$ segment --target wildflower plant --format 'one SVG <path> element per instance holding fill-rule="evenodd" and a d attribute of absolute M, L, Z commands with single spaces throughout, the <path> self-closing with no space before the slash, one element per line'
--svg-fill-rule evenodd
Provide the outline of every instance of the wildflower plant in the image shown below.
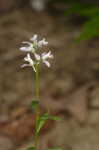
<path fill-rule="evenodd" d="M 40 133 L 41 130 L 45 124 L 47 120 L 51 119 L 52 120 L 60 120 L 60 118 L 56 116 L 51 115 L 47 112 L 48 113 L 41 114 L 40 105 L 41 101 L 40 103 L 40 79 L 39 81 L 40 77 L 39 74 L 42 62 L 43 63 L 48 67 L 51 67 L 51 65 L 49 61 L 49 59 L 53 59 L 54 57 L 52 53 L 50 52 L 52 51 L 46 52 L 41 53 L 43 47 L 48 45 L 48 43 L 45 39 L 44 37 L 42 40 L 38 40 L 38 35 L 34 35 L 30 40 L 30 42 L 26 41 L 21 43 L 25 44 L 25 46 L 23 46 L 19 49 L 22 51 L 27 53 L 26 57 L 24 59 L 25 63 L 21 66 L 22 68 L 27 67 L 31 67 L 33 70 L 35 74 L 35 97 L 36 97 L 32 102 L 32 107 L 35 111 L 34 110 L 35 116 L 35 126 L 34 141 L 33 146 L 28 148 L 27 150 L 38 150 L 38 146 Z M 48 150 L 62 150 L 59 148 L 48 148 Z"/>

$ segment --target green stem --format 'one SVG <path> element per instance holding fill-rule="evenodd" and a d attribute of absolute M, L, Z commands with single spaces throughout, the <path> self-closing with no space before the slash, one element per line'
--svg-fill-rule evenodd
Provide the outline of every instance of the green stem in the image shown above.
<path fill-rule="evenodd" d="M 36 64 L 36 97 L 38 101 L 39 99 L 39 93 L 40 95 L 39 88 L 40 88 L 39 85 L 39 64 Z"/>
<path fill-rule="evenodd" d="M 35 83 L 36 85 L 35 84 L 36 88 L 35 91 L 36 89 L 36 98 L 39 102 L 40 91 L 39 80 L 39 69 L 40 65 L 38 64 L 36 64 L 36 71 L 35 75 L 36 75 Z M 36 120 L 35 133 L 35 139 L 34 143 L 35 141 L 35 146 L 36 150 L 38 149 L 38 138 L 39 138 L 36 132 L 37 128 L 37 125 L 38 119 L 40 115 L 40 109 L 38 105 L 38 109 L 37 107 L 35 114 L 36 114 Z"/>

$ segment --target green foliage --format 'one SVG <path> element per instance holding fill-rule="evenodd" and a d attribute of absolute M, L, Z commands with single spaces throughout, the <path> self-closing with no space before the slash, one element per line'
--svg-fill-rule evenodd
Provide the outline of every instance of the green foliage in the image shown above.
<path fill-rule="evenodd" d="M 73 14 L 71 15 L 76 14 L 82 17 L 84 17 L 86 18 L 86 21 L 83 22 L 82 26 L 82 30 L 80 34 L 76 40 L 78 42 L 80 42 L 82 40 L 89 40 L 95 37 L 99 36 L 99 6 L 97 6 L 94 4 L 94 0 L 93 2 L 89 0 L 89 3 L 77 0 L 52 0 L 52 2 L 56 1 L 57 2 L 67 2 L 65 3 L 69 4 L 70 8 L 66 10 L 65 14 L 68 15 Z"/>
<path fill-rule="evenodd" d="M 35 147 L 30 147 L 28 148 L 26 149 L 28 150 L 36 150 Z"/>
<path fill-rule="evenodd" d="M 56 116 L 50 116 L 49 119 L 52 120 L 58 121 L 62 120 L 60 117 Z"/>
<path fill-rule="evenodd" d="M 32 108 L 32 109 L 36 109 L 38 107 L 39 103 L 39 101 L 37 100 L 33 100 L 31 104 Z"/>
<path fill-rule="evenodd" d="M 40 131 L 46 122 L 46 121 L 50 119 L 51 120 L 56 120 L 54 121 L 62 120 L 60 118 L 56 116 L 52 116 L 47 113 L 44 114 L 38 118 L 37 127 L 36 132 L 38 135 Z"/>
<path fill-rule="evenodd" d="M 77 39 L 77 41 L 86 40 L 88 40 L 94 37 L 99 36 L 99 7 L 93 5 L 78 3 L 74 2 L 76 3 L 71 3 L 71 7 L 66 11 L 66 15 L 73 14 L 79 14 L 77 15 L 85 17 L 88 19 L 83 23 L 82 30 L 82 31 L 80 35 Z"/>
<path fill-rule="evenodd" d="M 46 122 L 49 118 L 49 115 L 47 114 L 43 114 L 45 115 L 40 116 L 38 120 L 37 125 L 36 133 L 38 134 Z"/>
<path fill-rule="evenodd" d="M 85 23 L 84 23 L 82 32 L 78 38 L 77 40 L 78 42 L 82 40 L 88 40 L 94 37 L 95 37 L 99 36 L 99 17 L 95 17 L 97 18 L 93 18 L 92 20 L 88 21 Z"/>

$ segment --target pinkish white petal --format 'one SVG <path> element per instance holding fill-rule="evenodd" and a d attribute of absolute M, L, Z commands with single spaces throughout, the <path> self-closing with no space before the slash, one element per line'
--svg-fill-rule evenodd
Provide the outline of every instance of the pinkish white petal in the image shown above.
<path fill-rule="evenodd" d="M 20 66 L 22 67 L 20 68 L 22 68 L 30 66 L 29 64 L 24 64 Z"/>
<path fill-rule="evenodd" d="M 33 50 L 33 44 L 29 42 L 22 42 L 23 44 L 27 44 L 27 46 L 24 46 L 20 48 L 20 50 L 25 52 L 29 52 Z"/>
<path fill-rule="evenodd" d="M 30 40 L 35 42 L 37 39 L 38 35 L 36 33 Z"/>
<path fill-rule="evenodd" d="M 30 46 L 32 45 L 32 43 L 27 41 L 24 41 L 21 43 L 26 44 Z"/>
<path fill-rule="evenodd" d="M 34 61 L 32 60 L 29 53 L 26 55 L 28 56 L 23 59 L 28 62 L 30 65 L 31 66 L 35 65 L 34 64 Z"/>
<path fill-rule="evenodd" d="M 38 42 L 38 47 L 40 47 L 48 45 L 48 43 L 49 42 L 45 41 L 45 37 L 44 39 Z"/>
<path fill-rule="evenodd" d="M 47 61 L 43 61 L 43 63 L 45 63 L 47 67 L 50 67 L 51 66 L 49 62 Z"/>
<path fill-rule="evenodd" d="M 35 59 L 38 61 L 40 61 L 40 55 L 39 55 L 35 53 L 34 52 Z"/>
<path fill-rule="evenodd" d="M 20 50 L 25 52 L 30 51 L 30 48 L 28 47 L 21 47 Z"/>
<path fill-rule="evenodd" d="M 53 54 L 52 56 L 51 51 L 47 52 L 49 53 L 43 53 L 42 55 L 42 59 L 45 60 L 49 58 L 53 58 Z"/>

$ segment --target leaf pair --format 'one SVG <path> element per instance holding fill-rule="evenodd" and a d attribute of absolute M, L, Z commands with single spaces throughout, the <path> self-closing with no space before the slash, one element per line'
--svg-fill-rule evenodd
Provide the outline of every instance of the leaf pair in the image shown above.
<path fill-rule="evenodd" d="M 46 113 L 44 114 L 38 118 L 37 127 L 36 132 L 38 135 L 40 131 L 46 122 L 46 121 L 50 119 L 51 120 L 57 120 L 55 121 L 61 120 L 59 117 L 50 115 L 51 114 Z"/>

